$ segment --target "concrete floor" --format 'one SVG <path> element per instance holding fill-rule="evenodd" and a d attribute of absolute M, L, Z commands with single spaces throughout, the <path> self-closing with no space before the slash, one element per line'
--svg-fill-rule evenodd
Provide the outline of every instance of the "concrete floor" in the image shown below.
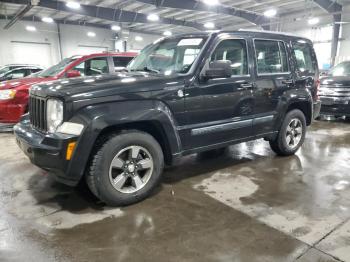
<path fill-rule="evenodd" d="M 0 261 L 197 261 L 350 261 L 350 123 L 339 122 L 316 122 L 309 130 L 305 144 L 296 156 L 281 158 L 274 155 L 263 140 L 232 146 L 224 155 L 206 154 L 188 156 L 178 165 L 165 171 L 163 184 L 152 197 L 141 203 L 129 207 L 112 209 L 107 208 L 97 202 L 83 190 L 72 189 L 54 182 L 46 173 L 32 165 L 17 147 L 11 134 L 0 134 Z"/>

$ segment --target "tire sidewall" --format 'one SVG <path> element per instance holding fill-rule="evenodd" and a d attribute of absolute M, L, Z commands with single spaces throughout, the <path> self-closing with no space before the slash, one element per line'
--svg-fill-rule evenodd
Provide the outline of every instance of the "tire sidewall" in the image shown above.
<path fill-rule="evenodd" d="M 96 183 L 98 196 L 105 202 L 120 205 L 130 204 L 141 200 L 148 196 L 150 192 L 158 184 L 163 168 L 163 155 L 160 147 L 156 140 L 150 135 L 137 132 L 130 132 L 113 137 L 107 142 L 103 148 L 101 158 L 97 161 L 96 166 L 97 171 L 94 178 Z M 110 182 L 109 173 L 110 165 L 114 157 L 123 149 L 134 145 L 141 146 L 148 150 L 152 157 L 154 166 L 152 174 L 150 178 L 144 187 L 137 191 L 132 193 L 123 193 L 116 190 Z"/>
<path fill-rule="evenodd" d="M 304 115 L 302 111 L 296 109 L 287 113 L 287 114 L 284 120 L 279 133 L 279 142 L 281 147 L 286 155 L 291 155 L 298 151 L 304 142 L 306 134 L 306 120 Z M 295 118 L 300 120 L 302 124 L 302 136 L 299 142 L 298 146 L 292 149 L 287 144 L 286 138 L 285 136 L 287 128 L 293 118 L 294 120 Z"/>

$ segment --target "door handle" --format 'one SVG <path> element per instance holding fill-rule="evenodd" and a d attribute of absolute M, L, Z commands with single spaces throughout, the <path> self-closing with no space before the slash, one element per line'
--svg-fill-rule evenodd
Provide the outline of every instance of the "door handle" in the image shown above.
<path fill-rule="evenodd" d="M 241 87 L 240 89 L 251 89 L 254 87 L 253 83 L 245 82 L 247 83 L 244 83 L 240 84 L 240 88 Z"/>
<path fill-rule="evenodd" d="M 282 80 L 282 84 L 288 84 L 289 85 L 294 84 L 294 80 L 292 79 L 284 79 L 286 80 Z"/>

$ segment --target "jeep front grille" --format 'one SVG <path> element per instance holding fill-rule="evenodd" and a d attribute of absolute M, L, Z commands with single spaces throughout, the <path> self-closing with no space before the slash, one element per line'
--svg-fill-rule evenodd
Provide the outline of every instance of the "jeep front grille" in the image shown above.
<path fill-rule="evenodd" d="M 34 96 L 30 96 L 29 105 L 29 113 L 31 125 L 35 128 L 41 131 L 47 131 L 46 110 L 46 99 Z"/>

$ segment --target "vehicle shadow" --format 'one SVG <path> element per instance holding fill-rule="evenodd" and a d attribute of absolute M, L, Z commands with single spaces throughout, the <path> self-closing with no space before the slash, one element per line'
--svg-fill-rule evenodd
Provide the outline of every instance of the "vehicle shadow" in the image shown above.
<path fill-rule="evenodd" d="M 159 194 L 164 186 L 175 185 L 182 181 L 189 181 L 193 178 L 207 175 L 208 173 L 249 162 L 254 161 L 258 159 L 271 158 L 270 154 L 266 156 L 252 153 L 242 155 L 238 153 L 239 149 L 233 146 L 229 148 L 209 151 L 197 154 L 190 155 L 182 158 L 178 163 L 171 167 L 166 167 L 163 174 L 163 178 L 161 183 L 152 193 L 150 197 Z M 97 199 L 90 191 L 84 180 L 81 181 L 77 187 L 70 187 L 57 182 L 48 173 L 44 176 L 39 174 L 35 174 L 30 177 L 28 188 L 35 199 L 38 205 L 58 205 L 59 209 L 74 213 L 92 210 L 98 211 L 106 208 L 106 205 Z"/>

